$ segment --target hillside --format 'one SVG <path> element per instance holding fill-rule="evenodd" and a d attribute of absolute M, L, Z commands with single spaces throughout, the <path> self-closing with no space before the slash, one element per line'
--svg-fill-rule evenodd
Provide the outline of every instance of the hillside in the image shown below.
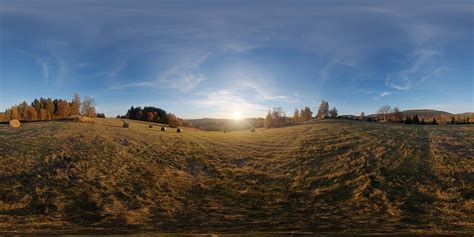
<path fill-rule="evenodd" d="M 474 180 L 472 175 L 474 164 L 474 126 L 417 126 L 347 121 L 324 121 L 275 129 L 259 129 L 254 133 L 247 131 L 224 133 L 185 129 L 180 135 L 171 129 L 161 133 L 157 127 L 150 129 L 147 123 L 130 122 L 130 129 L 124 129 L 119 119 L 96 119 L 96 124 L 86 124 L 54 121 L 23 124 L 19 129 L 11 129 L 6 125 L 0 125 L 0 232 L 16 230 L 26 231 L 104 229 L 108 230 L 141 229 L 155 229 L 172 232 L 204 232 L 293 231 L 401 232 L 406 231 L 439 232 L 454 231 L 474 232 Z"/>
<path fill-rule="evenodd" d="M 443 111 L 428 109 L 417 109 L 413 110 L 405 110 L 401 112 L 402 114 L 402 118 L 404 119 L 408 116 L 413 116 L 417 115 L 420 119 L 424 119 L 426 121 L 431 121 L 434 117 L 438 122 L 445 123 L 449 123 L 454 116 L 457 119 L 463 119 L 470 118 L 471 120 L 474 119 L 474 113 L 470 112 L 455 114 Z M 373 118 L 379 116 L 376 114 L 371 114 L 366 117 L 371 117 Z M 349 115 L 344 115 L 347 117 L 357 118 L 359 116 Z"/>
<path fill-rule="evenodd" d="M 453 114 L 448 112 L 438 110 L 426 109 L 414 109 L 412 110 L 405 110 L 401 112 L 404 117 L 408 116 L 412 116 L 416 115 L 420 117 L 424 117 L 429 118 L 446 116 L 450 117 L 454 115 Z M 375 117 L 378 115 L 376 114 L 370 114 L 369 117 Z"/>
<path fill-rule="evenodd" d="M 436 110 L 426 109 L 418 109 L 416 110 L 406 110 L 402 111 L 402 115 L 405 116 L 412 116 L 417 115 L 420 117 L 431 117 L 429 118 L 436 117 L 446 116 L 450 116 L 454 115 L 448 112 Z"/>

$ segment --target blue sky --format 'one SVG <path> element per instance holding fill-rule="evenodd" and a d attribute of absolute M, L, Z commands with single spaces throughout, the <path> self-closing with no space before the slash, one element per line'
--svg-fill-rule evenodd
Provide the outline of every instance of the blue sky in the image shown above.
<path fill-rule="evenodd" d="M 235 111 L 240 111 L 245 117 L 264 116 L 269 108 L 280 106 L 290 114 L 294 109 L 309 105 L 314 112 L 322 99 L 329 101 L 330 107 L 336 106 L 341 114 L 373 113 L 382 105 L 387 104 L 405 109 L 425 108 L 438 109 L 456 113 L 474 111 L 474 3 L 470 1 L 213 1 L 0 1 L 0 111 L 22 101 L 41 97 L 64 98 L 71 99 L 74 92 L 95 98 L 98 110 L 112 116 L 125 113 L 130 106 L 157 106 L 185 118 L 216 117 L 231 117 Z"/>

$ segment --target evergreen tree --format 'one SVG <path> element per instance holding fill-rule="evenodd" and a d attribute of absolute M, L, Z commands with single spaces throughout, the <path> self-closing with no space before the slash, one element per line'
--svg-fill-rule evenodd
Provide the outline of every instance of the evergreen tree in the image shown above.
<path fill-rule="evenodd" d="M 31 104 L 32 108 L 33 106 L 34 108 L 37 112 L 37 114 L 39 114 L 41 109 L 41 104 L 39 100 L 38 99 L 34 99 L 34 100 Z"/>
<path fill-rule="evenodd" d="M 438 125 L 437 120 L 436 122 L 436 118 L 433 118 L 432 123 L 434 125 Z"/>
<path fill-rule="evenodd" d="M 413 123 L 415 124 L 419 124 L 420 121 L 417 115 L 414 115 L 413 118 Z"/>
<path fill-rule="evenodd" d="M 407 116 L 404 122 L 406 123 L 404 124 L 411 124 L 412 122 L 412 120 L 410 116 Z"/>

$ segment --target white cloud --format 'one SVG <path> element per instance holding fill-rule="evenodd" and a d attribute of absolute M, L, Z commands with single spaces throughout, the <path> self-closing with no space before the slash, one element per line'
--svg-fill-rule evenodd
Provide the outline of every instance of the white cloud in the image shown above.
<path fill-rule="evenodd" d="M 377 100 L 383 97 L 385 97 L 391 95 L 391 92 L 383 91 L 385 92 L 382 92 L 377 96 L 373 98 Z"/>

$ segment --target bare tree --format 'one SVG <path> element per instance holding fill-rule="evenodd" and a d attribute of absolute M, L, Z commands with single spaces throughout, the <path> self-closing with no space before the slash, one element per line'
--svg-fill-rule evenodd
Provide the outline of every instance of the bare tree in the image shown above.
<path fill-rule="evenodd" d="M 337 118 L 338 114 L 336 107 L 333 107 L 329 112 L 331 118 Z"/>
<path fill-rule="evenodd" d="M 316 117 L 319 118 L 327 118 L 329 115 L 329 105 L 327 101 L 323 100 L 322 100 L 318 110 L 318 112 Z"/>
<path fill-rule="evenodd" d="M 365 113 L 363 112 L 362 111 L 359 117 L 360 120 L 364 121 L 365 119 Z"/>
<path fill-rule="evenodd" d="M 377 114 L 380 115 L 378 116 L 384 120 L 387 120 L 388 118 L 388 114 L 392 113 L 390 112 L 392 111 L 390 106 L 389 105 L 385 105 L 381 107 L 380 107 L 378 111 L 377 110 Z"/>
<path fill-rule="evenodd" d="M 86 96 L 83 101 L 82 104 L 81 109 L 81 113 L 84 117 L 85 116 L 92 118 L 96 117 L 96 115 L 95 102 L 93 98 Z"/>

